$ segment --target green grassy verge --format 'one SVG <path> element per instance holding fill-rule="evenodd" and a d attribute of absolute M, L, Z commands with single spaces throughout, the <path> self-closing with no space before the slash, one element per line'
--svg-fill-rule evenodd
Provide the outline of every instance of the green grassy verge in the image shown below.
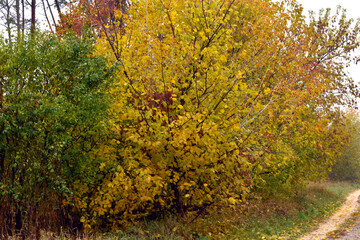
<path fill-rule="evenodd" d="M 259 204 L 258 207 L 261 209 L 268 205 L 272 208 L 267 211 L 256 209 L 251 217 L 243 220 L 239 225 L 233 235 L 230 239 L 296 239 L 313 228 L 317 224 L 336 210 L 344 200 L 346 195 L 360 186 L 347 183 L 326 183 L 324 184 L 313 184 L 300 194 L 292 198 L 286 200 L 273 197 Z"/>
<path fill-rule="evenodd" d="M 181 217 L 171 216 L 161 219 L 142 221 L 133 226 L 129 226 L 126 230 L 122 232 L 102 234 L 96 233 L 92 234 L 88 233 L 84 239 L 91 239 L 112 240 L 116 239 L 133 240 L 164 239 L 179 240 L 195 239 L 199 240 L 212 239 L 237 239 L 242 240 L 249 239 L 253 240 L 260 239 L 295 239 L 313 228 L 318 223 L 335 211 L 344 200 L 347 194 L 360 186 L 348 183 L 328 183 L 318 184 L 310 184 L 305 190 L 293 197 L 285 199 L 280 197 L 273 196 L 266 199 L 251 200 L 247 205 L 240 208 L 223 208 L 211 209 L 207 214 L 194 219 L 194 214 L 190 213 Z M 56 237 L 46 232 L 41 239 L 45 240 L 54 239 L 67 239 L 66 234 L 61 237 Z"/>

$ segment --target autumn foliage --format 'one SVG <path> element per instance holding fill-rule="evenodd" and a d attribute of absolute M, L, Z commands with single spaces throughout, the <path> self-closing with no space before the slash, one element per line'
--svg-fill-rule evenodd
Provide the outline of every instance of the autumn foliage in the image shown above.
<path fill-rule="evenodd" d="M 342 113 L 336 108 L 337 104 L 348 104 L 346 94 L 355 94 L 351 80 L 341 74 L 344 66 L 341 62 L 345 52 L 350 52 L 359 45 L 356 41 L 357 27 L 350 33 L 344 30 L 350 28 L 350 23 L 341 14 L 331 18 L 328 11 L 307 25 L 299 7 L 294 3 L 286 6 L 264 1 L 211 1 L 207 2 L 201 1 L 135 1 L 127 13 L 118 11 L 116 17 L 121 18 L 125 27 L 123 32 L 110 32 L 117 37 L 109 38 L 109 33 L 100 34 L 97 44 L 98 54 L 114 53 L 109 61 L 119 63 L 118 76 L 110 93 L 116 98 L 110 112 L 112 127 L 107 130 L 113 137 L 94 153 L 96 158 L 103 158 L 104 162 L 99 167 L 104 177 L 100 185 L 90 187 L 74 198 L 86 226 L 108 223 L 113 227 L 124 221 L 168 211 L 182 213 L 191 211 L 202 212 L 211 204 L 239 205 L 256 190 L 271 193 L 292 189 L 306 180 L 315 180 L 325 177 L 347 136 L 343 132 Z M 75 187 L 81 190 L 86 183 L 80 182 Z M 335 91 L 341 91 L 345 95 L 337 95 Z"/>
<path fill-rule="evenodd" d="M 113 99 L 102 120 L 101 138 L 86 155 L 86 164 L 79 165 L 79 172 L 68 183 L 70 192 L 58 193 L 63 197 L 62 205 L 79 218 L 85 228 L 100 227 L 116 228 L 136 219 L 172 212 L 181 215 L 187 213 L 201 214 L 210 206 L 238 206 L 257 194 L 294 194 L 294 190 L 308 180 L 318 180 L 327 176 L 333 162 L 348 139 L 344 118 L 339 106 L 352 105 L 358 93 L 353 82 L 344 72 L 351 52 L 359 46 L 358 38 L 359 28 L 346 18 L 339 9 L 335 17 L 326 11 L 306 22 L 300 6 L 294 1 L 279 3 L 263 0 L 199 1 L 189 0 L 155 1 L 138 0 L 129 2 L 121 1 L 78 1 L 61 20 L 62 33 L 73 30 L 81 36 L 81 29 L 87 28 L 95 34 L 94 56 L 106 56 L 107 66 L 116 66 L 115 77 L 109 88 L 98 90 Z M 102 12 L 98 8 L 102 3 L 107 5 Z"/>

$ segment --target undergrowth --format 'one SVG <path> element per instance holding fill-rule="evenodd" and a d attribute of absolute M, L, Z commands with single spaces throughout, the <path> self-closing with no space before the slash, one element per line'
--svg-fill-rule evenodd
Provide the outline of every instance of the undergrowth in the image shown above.
<path fill-rule="evenodd" d="M 343 201 L 347 194 L 360 186 L 348 183 L 332 183 L 329 182 L 325 183 L 312 183 L 304 190 L 300 192 L 295 196 L 286 198 L 271 196 L 254 199 L 250 201 L 244 206 L 233 208 L 218 207 L 210 209 L 207 213 L 195 218 L 195 213 L 188 213 L 182 216 L 173 215 L 151 220 L 145 219 L 118 232 L 104 233 L 95 232 L 93 233 L 88 233 L 83 236 L 71 237 L 64 233 L 59 236 L 48 232 L 43 232 L 41 239 L 45 240 L 56 239 L 76 239 L 113 240 L 117 239 L 132 240 L 147 240 L 151 239 L 176 240 L 182 240 L 231 239 L 251 240 L 262 239 L 295 239 L 300 236 L 309 231 L 318 223 L 335 211 Z"/>

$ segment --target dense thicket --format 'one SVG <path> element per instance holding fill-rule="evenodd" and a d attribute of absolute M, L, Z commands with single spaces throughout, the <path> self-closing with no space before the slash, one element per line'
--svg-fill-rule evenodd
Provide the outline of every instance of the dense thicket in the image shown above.
<path fill-rule="evenodd" d="M 48 36 L 39 34 L 20 42 L 10 44 L 4 39 L 0 39 L 0 174 L 0 231 L 1 237 L 18 232 L 22 234 L 32 232 L 36 229 L 52 227 L 57 230 L 62 226 L 77 224 L 78 220 L 71 215 L 62 203 L 66 196 L 71 194 L 70 184 L 82 176 L 82 169 L 86 167 L 91 168 L 93 163 L 88 160 L 88 153 L 100 142 L 104 135 L 103 128 L 108 102 L 103 92 L 109 82 L 111 71 L 106 65 L 104 59 L 92 55 L 92 41 L 70 37 L 60 39 L 55 36 Z"/>
<path fill-rule="evenodd" d="M 257 194 L 293 194 L 304 181 L 321 179 L 327 176 L 332 164 L 349 137 L 340 105 L 353 105 L 358 94 L 356 87 L 344 70 L 352 51 L 358 47 L 359 26 L 346 18 L 340 10 L 332 17 L 328 10 L 306 22 L 300 6 L 294 1 L 275 3 L 266 0 L 198 1 L 191 0 L 155 1 L 108 1 L 103 12 L 99 7 L 103 2 L 78 1 L 72 6 L 68 15 L 62 18 L 59 35 L 74 30 L 80 39 L 68 38 L 44 37 L 15 44 L 2 43 L 1 48 L 4 53 L 1 64 L 2 84 L 1 136 L 4 140 L 1 146 L 4 219 L 10 219 L 6 229 L 24 229 L 18 222 L 36 226 L 37 222 L 25 214 L 32 211 L 38 216 L 51 213 L 62 221 L 70 220 L 85 227 L 117 228 L 130 221 L 171 212 L 201 214 L 211 205 L 238 206 Z M 93 42 L 83 40 L 79 26 L 83 26 L 94 34 Z M 110 76 L 108 66 L 116 66 L 115 81 L 106 88 Z M 52 201 L 42 201 L 51 195 Z M 109 106 L 107 98 L 113 99 Z"/>

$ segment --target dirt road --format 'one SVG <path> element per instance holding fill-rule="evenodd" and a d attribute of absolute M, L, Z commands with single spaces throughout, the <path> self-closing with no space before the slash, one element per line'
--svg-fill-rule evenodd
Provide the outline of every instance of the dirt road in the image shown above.
<path fill-rule="evenodd" d="M 317 228 L 308 234 L 300 238 L 300 240 L 320 240 L 325 239 L 327 234 L 334 231 L 349 218 L 350 218 L 353 213 L 360 207 L 359 201 L 358 200 L 360 196 L 360 189 L 349 194 L 344 204 L 328 219 L 324 222 L 320 224 Z M 354 233 L 350 232 L 348 237 L 356 237 L 354 238 L 344 238 L 348 236 L 347 234 L 343 239 L 346 240 L 360 239 L 360 223 L 355 226 L 359 227 L 357 232 L 356 228 Z"/>

